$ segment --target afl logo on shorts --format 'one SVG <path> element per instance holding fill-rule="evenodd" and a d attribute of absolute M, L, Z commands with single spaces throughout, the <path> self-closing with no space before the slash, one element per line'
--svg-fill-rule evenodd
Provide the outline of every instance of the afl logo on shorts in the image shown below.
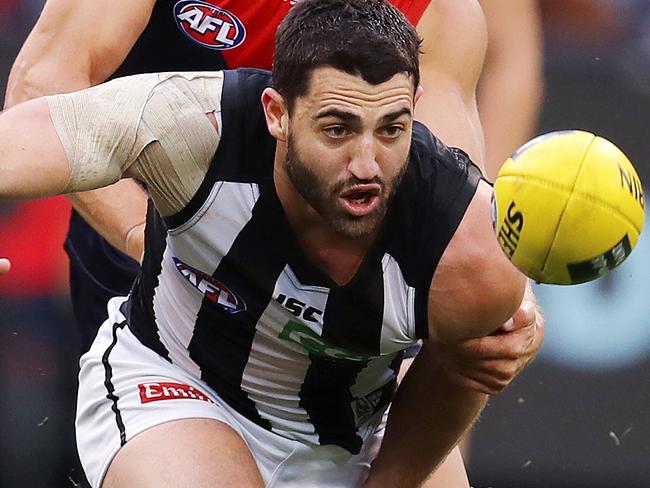
<path fill-rule="evenodd" d="M 174 14 L 177 25 L 185 35 L 195 42 L 210 49 L 223 50 L 235 48 L 244 42 L 246 35 L 245 27 L 237 17 L 229 12 L 206 2 L 194 0 L 181 0 L 174 5 Z"/>

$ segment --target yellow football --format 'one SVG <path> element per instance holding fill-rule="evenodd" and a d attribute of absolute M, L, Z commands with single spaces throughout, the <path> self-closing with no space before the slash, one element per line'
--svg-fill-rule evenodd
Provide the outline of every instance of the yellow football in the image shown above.
<path fill-rule="evenodd" d="M 494 183 L 495 200 L 494 211 L 495 232 L 500 246 L 516 267 L 536 282 L 567 285 L 587 282 L 602 276 L 623 262 L 637 243 L 644 224 L 644 194 L 640 180 L 633 166 L 624 153 L 608 140 L 585 131 L 571 130 L 549 133 L 535 138 L 516 151 L 503 165 Z"/>

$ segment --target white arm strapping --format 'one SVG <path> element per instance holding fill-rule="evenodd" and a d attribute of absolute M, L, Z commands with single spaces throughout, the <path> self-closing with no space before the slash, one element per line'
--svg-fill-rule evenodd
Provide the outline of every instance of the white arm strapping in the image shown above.
<path fill-rule="evenodd" d="M 187 204 L 198 188 L 203 179 L 218 145 L 219 135 L 205 114 L 213 112 L 219 121 L 223 74 L 219 72 L 198 73 L 168 73 L 139 75 L 117 79 L 90 89 L 74 93 L 47 97 L 52 119 L 68 157 L 71 175 L 65 193 L 83 191 L 113 184 L 127 172 L 146 184 L 160 212 L 165 215 L 177 212 Z"/>

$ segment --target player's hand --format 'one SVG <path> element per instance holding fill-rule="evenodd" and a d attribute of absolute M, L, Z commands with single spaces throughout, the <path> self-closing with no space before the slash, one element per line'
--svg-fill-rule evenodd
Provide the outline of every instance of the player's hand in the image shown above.
<path fill-rule="evenodd" d="M 542 313 L 537 304 L 532 290 L 528 286 L 523 302 L 512 318 L 494 333 L 488 336 L 445 344 L 439 343 L 435 344 L 437 357 L 450 378 L 456 383 L 468 388 L 492 395 L 500 392 L 532 361 L 539 351 L 543 342 L 545 323 Z"/>
<path fill-rule="evenodd" d="M 10 270 L 11 264 L 9 260 L 5 258 L 0 258 L 0 276 L 4 275 L 5 274 Z"/>

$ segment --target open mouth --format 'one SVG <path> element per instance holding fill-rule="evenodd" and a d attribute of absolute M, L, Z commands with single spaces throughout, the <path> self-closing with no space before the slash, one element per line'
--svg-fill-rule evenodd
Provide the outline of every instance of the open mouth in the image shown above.
<path fill-rule="evenodd" d="M 342 192 L 339 198 L 344 209 L 350 214 L 356 217 L 362 217 L 371 214 L 379 206 L 381 189 L 380 185 L 374 184 L 368 184 L 366 185 L 357 185 Z"/>

